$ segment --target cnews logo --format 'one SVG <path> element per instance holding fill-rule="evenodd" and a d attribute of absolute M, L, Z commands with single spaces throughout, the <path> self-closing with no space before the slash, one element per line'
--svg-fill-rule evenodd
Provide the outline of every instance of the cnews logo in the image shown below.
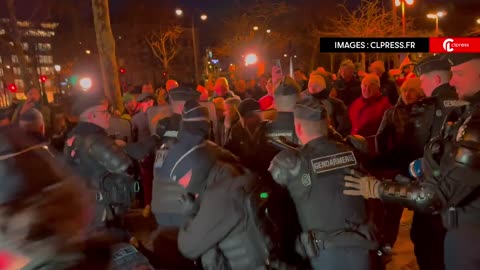
<path fill-rule="evenodd" d="M 443 49 L 447 51 L 448 52 L 452 52 L 454 51 L 454 47 L 453 49 L 450 44 L 454 42 L 454 40 L 450 38 L 447 38 L 443 43 Z"/>

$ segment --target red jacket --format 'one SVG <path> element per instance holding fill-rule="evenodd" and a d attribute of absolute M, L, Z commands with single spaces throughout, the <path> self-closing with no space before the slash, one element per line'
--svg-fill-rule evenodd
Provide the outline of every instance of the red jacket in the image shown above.
<path fill-rule="evenodd" d="M 391 107 L 388 98 L 382 95 L 380 96 L 371 98 L 367 100 L 362 97 L 357 98 L 351 105 L 349 109 L 349 115 L 352 125 L 351 135 L 360 135 L 366 138 L 370 149 L 373 150 L 372 155 L 375 151 L 375 136 L 382 120 L 385 111 Z"/>

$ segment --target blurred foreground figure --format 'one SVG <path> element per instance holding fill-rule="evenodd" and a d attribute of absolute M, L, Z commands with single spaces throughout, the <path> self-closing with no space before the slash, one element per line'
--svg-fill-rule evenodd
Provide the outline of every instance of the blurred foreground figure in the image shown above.
<path fill-rule="evenodd" d="M 63 164 L 53 156 L 43 144 L 33 143 L 23 131 L 14 127 L 2 127 L 0 131 L 0 177 L 2 184 L 0 195 L 0 251 L 1 269 L 53 269 L 57 270 L 68 269 L 108 269 L 110 257 L 109 241 L 105 239 L 84 239 L 86 229 L 92 217 L 92 203 L 95 199 L 95 193 L 88 193 L 76 176 L 67 170 Z"/>
<path fill-rule="evenodd" d="M 81 175 L 87 180 L 89 188 L 97 193 L 96 204 L 96 216 L 92 229 L 99 229 L 116 224 L 131 206 L 134 187 L 134 180 L 126 173 L 131 164 L 131 160 L 121 147 L 117 146 L 114 141 L 107 135 L 106 130 L 109 126 L 110 115 L 108 111 L 108 107 L 105 97 L 100 93 L 85 93 L 77 98 L 73 106 L 73 111 L 79 118 L 79 123 L 68 136 L 64 150 L 64 156 L 75 169 Z"/>

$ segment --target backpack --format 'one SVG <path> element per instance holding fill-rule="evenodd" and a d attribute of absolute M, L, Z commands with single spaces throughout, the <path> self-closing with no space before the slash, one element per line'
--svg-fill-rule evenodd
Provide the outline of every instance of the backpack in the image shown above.
<path fill-rule="evenodd" d="M 300 226 L 296 217 L 295 207 L 286 190 L 274 183 L 268 183 L 265 181 L 258 181 L 246 192 L 245 201 L 245 207 L 250 221 L 248 225 L 249 235 L 256 234 L 257 244 L 258 249 L 264 257 L 267 264 L 274 261 L 285 263 L 292 265 L 299 265 L 301 258 L 295 253 L 295 241 L 301 230 Z"/>

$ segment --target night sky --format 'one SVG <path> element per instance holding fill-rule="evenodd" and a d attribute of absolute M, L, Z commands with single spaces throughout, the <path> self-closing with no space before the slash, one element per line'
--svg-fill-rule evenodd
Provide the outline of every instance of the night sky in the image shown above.
<path fill-rule="evenodd" d="M 414 6 L 406 8 L 407 17 L 415 19 L 416 24 L 421 27 L 430 27 L 434 28 L 434 21 L 426 19 L 426 13 L 441 10 L 447 11 L 448 16 L 440 20 L 440 28 L 444 29 L 448 35 L 458 35 L 466 29 L 474 26 L 476 18 L 480 16 L 480 6 L 477 0 L 415 0 Z M 223 21 L 239 7 L 256 1 L 254 0 L 180 0 L 137 0 L 136 3 L 143 3 L 146 5 L 154 5 L 159 3 L 170 2 L 170 5 L 183 8 L 186 10 L 197 10 L 197 12 L 204 12 L 209 15 L 208 24 L 216 27 L 218 23 Z M 17 14 L 19 18 L 27 19 L 38 18 L 44 20 L 52 20 L 60 22 L 66 22 L 70 19 L 44 8 L 49 4 L 53 6 L 70 1 L 81 3 L 78 12 L 84 22 L 90 24 L 92 23 L 90 5 L 88 0 L 20 0 L 16 0 L 17 4 Z M 125 12 L 126 3 L 133 0 L 110 0 L 112 17 L 118 13 Z M 338 4 L 346 2 L 348 6 L 353 7 L 358 6 L 361 0 L 338 0 Z M 0 16 L 6 17 L 5 1 L 0 1 Z M 389 9 L 391 4 L 391 0 L 384 0 L 386 8 Z M 295 5 L 299 0 L 287 0 L 287 3 Z M 210 31 L 211 27 L 206 26 L 203 31 Z"/>

